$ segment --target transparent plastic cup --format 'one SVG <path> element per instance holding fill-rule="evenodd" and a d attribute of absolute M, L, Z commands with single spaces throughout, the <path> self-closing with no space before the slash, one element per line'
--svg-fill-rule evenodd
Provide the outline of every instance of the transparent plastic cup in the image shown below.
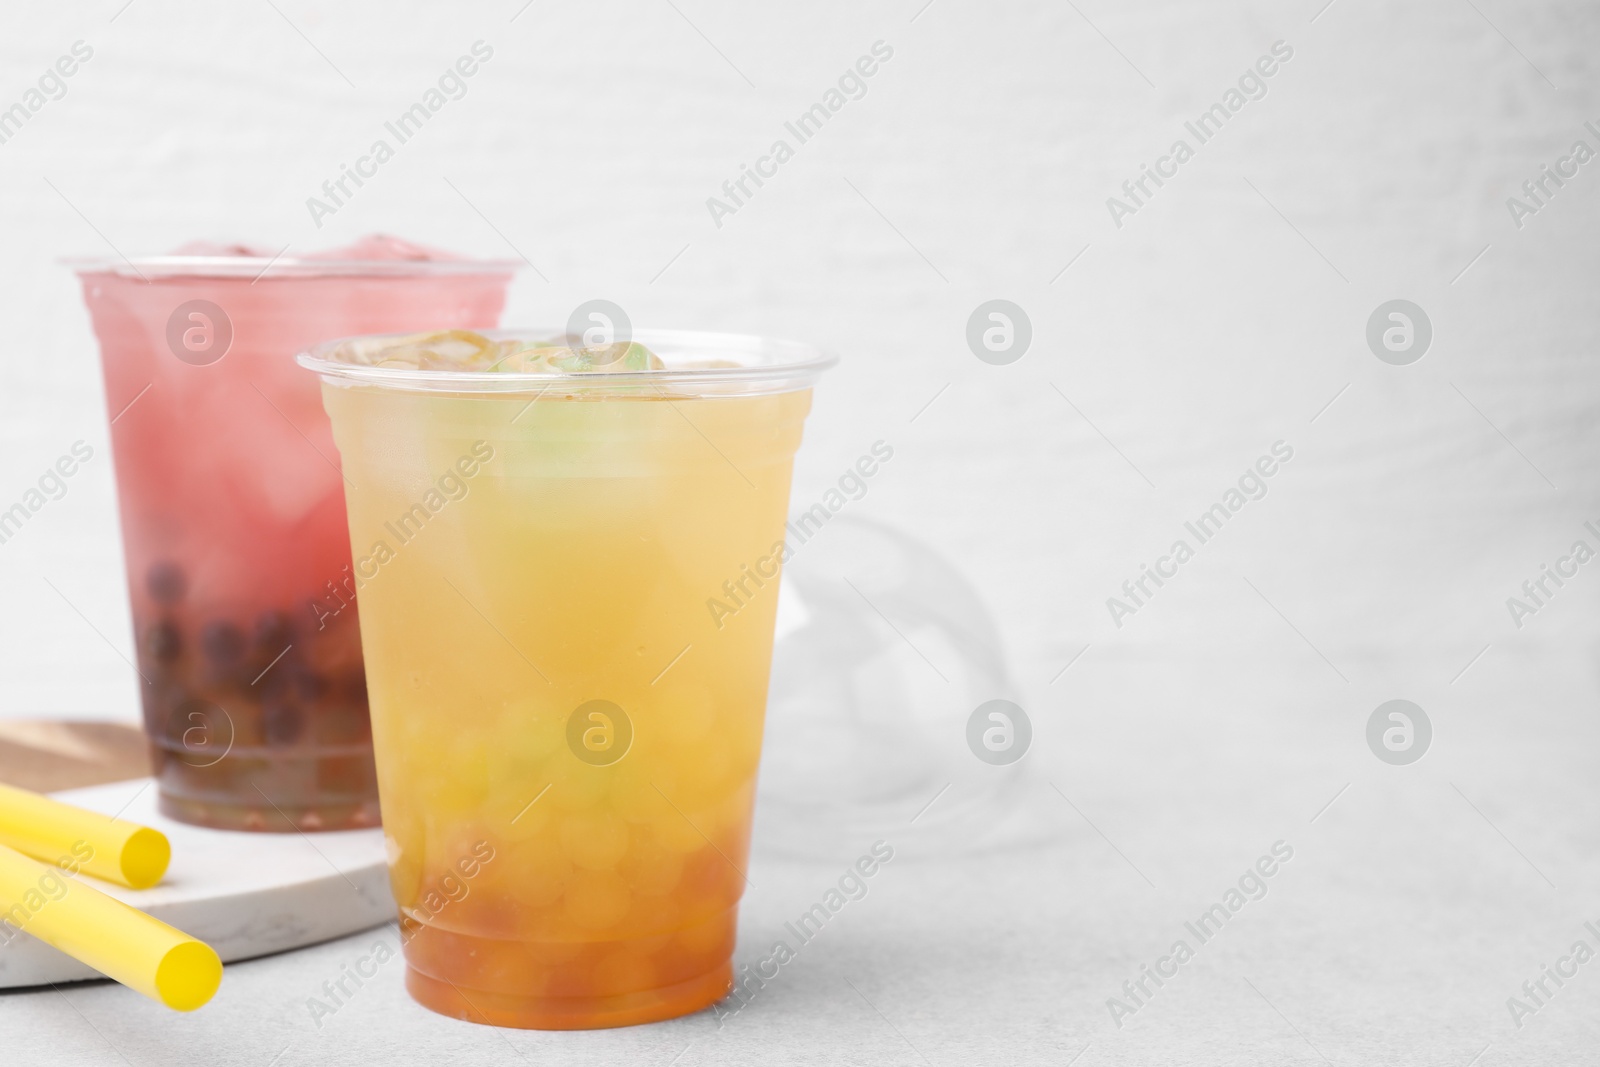
<path fill-rule="evenodd" d="M 345 471 L 384 824 L 412 996 L 428 1008 L 457 1018 L 523 1028 L 572 1029 L 627 1025 L 687 1014 L 719 1000 L 730 988 L 737 906 L 744 889 L 793 461 L 817 376 L 833 359 L 805 346 L 728 335 L 639 331 L 633 336 L 665 360 L 666 370 L 562 374 L 433 371 L 342 363 L 330 343 L 300 357 L 319 374 Z"/>
<path fill-rule="evenodd" d="M 295 353 L 324 336 L 450 324 L 479 328 L 497 323 L 514 264 L 417 257 L 427 252 L 391 239 L 364 240 L 347 258 L 289 259 L 239 254 L 68 261 L 79 273 L 101 350 L 144 716 L 163 813 L 184 822 L 228 829 L 280 831 L 375 827 L 379 815 L 340 471 L 317 383 L 294 365 Z"/>

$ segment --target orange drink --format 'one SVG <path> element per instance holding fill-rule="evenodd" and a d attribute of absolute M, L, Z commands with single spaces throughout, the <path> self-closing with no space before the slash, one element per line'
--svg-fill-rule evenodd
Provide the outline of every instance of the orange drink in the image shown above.
<path fill-rule="evenodd" d="M 436 1012 L 497 1025 L 553 1029 L 615 1026 L 668 1018 L 706 1007 L 729 990 L 738 901 L 744 889 L 792 466 L 816 375 L 832 360 L 807 348 L 749 338 L 664 332 L 588 350 L 575 339 L 451 333 L 332 342 L 300 357 L 319 374 L 344 472 L 383 821 L 413 997 Z"/>

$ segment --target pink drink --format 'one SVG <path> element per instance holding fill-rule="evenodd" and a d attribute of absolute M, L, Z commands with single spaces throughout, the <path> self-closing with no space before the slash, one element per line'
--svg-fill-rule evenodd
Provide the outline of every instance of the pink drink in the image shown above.
<path fill-rule="evenodd" d="M 187 249 L 175 256 L 75 263 L 101 347 L 144 713 L 164 814 L 186 822 L 225 828 L 281 831 L 348 828 L 378 824 L 378 806 L 342 479 L 318 381 L 295 365 L 294 354 L 319 339 L 375 332 L 497 325 L 513 264 L 449 259 L 389 238 L 369 238 L 346 250 L 274 263 L 245 249 Z"/>

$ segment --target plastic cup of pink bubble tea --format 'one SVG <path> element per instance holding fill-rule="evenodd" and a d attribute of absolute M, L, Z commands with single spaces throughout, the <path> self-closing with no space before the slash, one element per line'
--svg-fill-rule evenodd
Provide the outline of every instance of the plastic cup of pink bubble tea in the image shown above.
<path fill-rule="evenodd" d="M 364 333 L 495 327 L 516 262 L 462 259 L 382 236 L 332 252 L 278 257 L 245 248 L 193 245 L 171 255 L 68 261 L 79 275 L 101 353 L 143 713 L 163 813 L 183 822 L 228 829 L 274 831 L 342 829 L 378 825 L 379 809 L 345 505 L 345 484 L 317 379 L 296 366 L 294 355 L 320 339 Z"/>

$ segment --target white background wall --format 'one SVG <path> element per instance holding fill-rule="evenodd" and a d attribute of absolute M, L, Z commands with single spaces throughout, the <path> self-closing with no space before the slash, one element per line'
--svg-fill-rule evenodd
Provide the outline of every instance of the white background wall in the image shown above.
<path fill-rule="evenodd" d="M 604 295 L 633 309 L 635 321 L 795 335 L 840 350 L 846 361 L 820 393 L 796 493 L 820 486 L 877 437 L 894 442 L 900 461 L 862 506 L 956 556 L 988 597 L 1022 660 L 1054 664 L 1092 639 L 1116 646 L 1270 642 L 1275 654 L 1299 655 L 1239 576 L 1242 571 L 1329 654 L 1439 655 L 1448 677 L 1482 647 L 1592 638 L 1595 589 L 1584 582 L 1518 635 L 1503 600 L 1599 511 L 1582 456 L 1595 405 L 1592 166 L 1518 232 L 1503 201 L 1578 136 L 1595 110 L 1586 48 L 1595 15 L 1582 5 L 1337 4 L 1323 14 L 1274 5 L 1154 4 L 1082 8 L 1126 60 L 1068 6 L 953 4 L 826 4 L 791 9 L 645 4 L 311 5 L 179 5 L 137 0 L 114 19 L 115 4 L 11 12 L 2 43 L 7 104 L 77 39 L 96 56 L 0 153 L 1 265 L 16 354 L 2 365 L 0 496 L 9 501 L 77 437 L 106 452 L 95 346 L 64 255 L 157 252 L 196 238 L 235 239 L 294 254 L 380 230 L 483 255 L 520 249 L 550 281 L 524 272 L 507 320 L 559 323 L 579 300 Z M 108 463 L 97 463 L 0 555 L 0 589 L 28 609 L 0 617 L 0 642 L 31 651 L 0 694 L 7 713 L 125 715 L 134 693 L 128 668 L 39 579 L 47 576 L 120 648 L 128 647 Z M 1277 438 L 1298 450 L 1270 497 L 1133 623 L 1117 633 L 1102 601 Z M 1119 232 L 1103 203 L 1279 38 L 1296 49 L 1269 87 Z M 348 207 L 316 229 L 304 202 L 480 38 L 496 56 Z M 753 201 L 717 229 L 704 203 L 880 38 L 896 57 Z M 1437 326 L 1433 351 L 1410 369 L 1382 366 L 1362 344 L 1368 312 L 1397 295 L 1420 302 Z M 962 341 L 968 312 L 993 295 L 1021 303 L 1035 324 L 1031 352 L 1009 368 L 980 365 Z M 1153 490 L 1048 385 L 1053 382 L 1155 484 Z M 954 384 L 914 425 L 908 421 L 946 382 Z M 1351 389 L 1312 426 L 1308 421 L 1348 382 Z"/>
<path fill-rule="evenodd" d="M 1383 840 L 1393 855 L 1454 855 L 1453 881 L 1509 863 L 1530 881 L 1492 906 L 1548 911 L 1545 933 L 1488 947 L 1465 1002 L 1456 986 L 1397 986 L 1322 1038 L 1354 1058 L 1363 1024 L 1412 1011 L 1448 1013 L 1460 1061 L 1508 1029 L 1501 1004 L 1572 919 L 1446 786 L 1455 781 L 1570 894 L 1598 885 L 1592 829 L 1597 563 L 1518 631 L 1504 601 L 1600 517 L 1594 473 L 1600 162 L 1592 163 L 1519 230 L 1504 201 L 1600 119 L 1593 61 L 1600 11 L 1585 2 L 1306 0 L 1289 3 L 983 4 L 960 0 L 750 5 L 713 0 L 321 5 L 285 0 L 204 5 L 112 0 L 0 12 L 0 106 L 80 38 L 95 57 L 0 153 L 0 293 L 12 349 L 0 363 L 0 502 L 14 499 L 78 437 L 98 450 L 69 492 L 0 550 L 0 715 L 133 717 L 129 635 L 96 348 L 64 255 L 157 252 L 200 237 L 311 251 L 378 230 L 485 256 L 519 250 L 539 268 L 517 281 L 507 321 L 560 324 L 578 301 L 602 295 L 629 307 L 636 323 L 793 335 L 838 350 L 845 360 L 820 389 L 797 472 L 796 499 L 811 499 L 879 437 L 897 454 L 853 512 L 905 528 L 957 563 L 994 611 L 1044 758 L 1069 770 L 1120 847 L 1202 896 L 1276 833 L 1264 827 L 1285 807 L 1307 816 L 1352 773 L 1379 774 L 1359 731 L 1377 701 L 1405 695 L 1434 710 L 1440 745 L 1418 841 Z M 1117 630 L 1104 602 L 1279 438 L 1296 458 L 1151 605 Z M 304 202 L 480 38 L 495 57 L 347 207 L 317 230 Z M 1295 52 L 1253 102 L 1119 230 L 1104 203 L 1278 39 Z M 895 57 L 749 204 L 717 228 L 704 203 L 880 39 Z M 1363 340 L 1368 314 L 1396 296 L 1420 303 L 1436 330 L 1429 354 L 1409 368 L 1379 363 Z M 967 315 L 992 296 L 1026 308 L 1035 339 L 1020 363 L 988 367 L 965 346 Z M 1099 1003 L 1138 962 L 1117 958 L 1114 978 L 1058 1002 L 1088 1030 L 1106 1025 Z M 1372 779 L 1367 838 L 1397 810 L 1391 779 Z M 1421 970 L 1449 967 L 1452 934 L 1405 957 Z M 1194 852 L 1180 842 L 1228 824 L 1234 851 Z M 1370 929 L 1369 972 L 1382 971 L 1395 932 Z M 1577 1006 L 1553 1045 L 1582 1035 Z M 1346 905 L 1370 915 L 1382 895 Z"/>

